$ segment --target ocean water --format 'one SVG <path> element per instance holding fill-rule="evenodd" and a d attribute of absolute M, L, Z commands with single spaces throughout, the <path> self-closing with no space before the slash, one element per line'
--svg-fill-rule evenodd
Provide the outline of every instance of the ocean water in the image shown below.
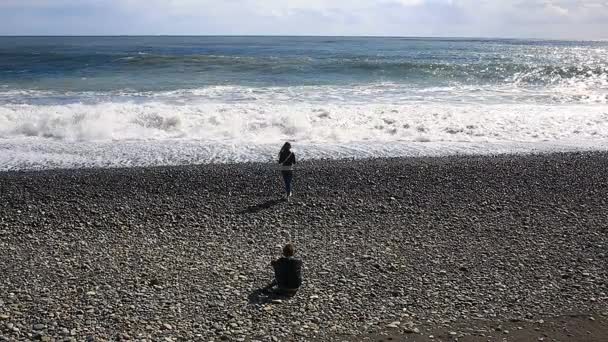
<path fill-rule="evenodd" d="M 365 157 L 505 153 L 608 149 L 608 42 L 466 39 L 307 37 L 0 37 L 0 170 L 84 167 L 105 167 L 251 161 L 264 161 L 274 158 L 283 141 L 291 140 L 301 158 L 360 158 Z"/>

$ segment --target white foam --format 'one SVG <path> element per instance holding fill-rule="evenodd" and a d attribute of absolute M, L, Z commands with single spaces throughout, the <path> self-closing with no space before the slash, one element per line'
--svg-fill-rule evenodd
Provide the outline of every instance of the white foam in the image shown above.
<path fill-rule="evenodd" d="M 287 140 L 295 142 L 303 158 L 338 158 L 349 157 L 431 155 L 462 153 L 494 153 L 589 149 L 605 149 L 608 144 L 608 107 L 604 105 L 576 104 L 572 105 L 511 104 L 507 105 L 474 103 L 451 104 L 432 102 L 411 102 L 402 104 L 329 102 L 322 104 L 302 102 L 287 103 L 255 100 L 243 103 L 207 103 L 200 101 L 189 104 L 158 102 L 103 102 L 91 104 L 78 103 L 65 105 L 0 104 L 0 170 L 32 168 L 132 166 L 218 162 L 259 161 L 274 157 L 278 145 Z"/>
<path fill-rule="evenodd" d="M 5 103 L 21 104 L 35 102 L 41 99 L 61 100 L 65 103 L 75 103 L 82 101 L 87 103 L 110 102 L 127 102 L 134 99 L 182 104 L 201 103 L 237 103 L 258 102 L 278 104 L 292 104 L 296 102 L 323 104 L 339 102 L 365 104 L 369 103 L 404 104 L 415 101 L 442 103 L 533 104 L 543 103 L 552 104 L 608 104 L 608 74 L 580 80 L 568 80 L 547 86 L 532 86 L 514 81 L 503 84 L 485 85 L 469 85 L 456 83 L 449 85 L 426 87 L 419 87 L 406 84 L 387 82 L 353 85 L 329 85 L 274 87 L 222 86 L 210 86 L 201 88 L 160 91 L 137 91 L 125 89 L 110 91 L 83 91 L 16 89 L 0 89 L 0 104 Z"/>
<path fill-rule="evenodd" d="M 82 141 L 179 140 L 218 141 L 229 143 L 272 143 L 283 140 L 312 143 L 340 143 L 366 141 L 501 142 L 526 142 L 608 139 L 608 107 L 597 105 L 501 105 L 414 103 L 397 105 L 375 104 L 328 104 L 322 105 L 295 103 L 291 105 L 262 103 L 173 105 L 159 102 L 135 103 L 111 103 L 56 105 L 0 105 L 0 139 L 36 137 L 69 142 Z"/>
<path fill-rule="evenodd" d="M 268 162 L 270 170 L 281 144 L 230 144 L 189 141 L 153 142 L 112 142 L 68 144 L 54 141 L 42 141 L 31 138 L 26 138 L 11 142 L 0 141 L 0 171 L 36 169 L 100 167 L 122 167 L 244 162 Z M 336 144 L 320 144 L 304 143 L 295 145 L 295 150 L 300 160 L 321 159 L 396 157 L 410 157 L 427 156 L 503 154 L 508 153 L 540 153 L 562 151 L 608 150 L 608 140 L 601 145 L 590 143 L 500 143 L 394 142 L 389 144 L 375 142 Z"/>
<path fill-rule="evenodd" d="M 526 103 L 535 104 L 539 103 L 564 104 L 608 104 L 608 74 L 581 81 L 577 80 L 566 81 L 549 86 L 536 86 L 524 85 L 514 81 L 500 85 L 475 85 L 453 84 L 448 86 L 422 87 L 412 87 L 412 85 L 387 82 L 361 85 L 337 86 L 319 86 L 269 87 L 254 88 L 243 86 L 215 86 L 196 89 L 185 89 L 169 91 L 136 93 L 137 96 L 152 97 L 162 100 L 173 99 L 179 101 L 268 101 L 274 103 L 286 103 L 301 102 L 325 104 L 329 102 L 364 103 L 382 103 L 403 104 L 414 101 L 461 103 L 489 103 L 498 104 L 502 103 L 517 104 Z M 122 92 L 123 95 L 136 95 Z"/>

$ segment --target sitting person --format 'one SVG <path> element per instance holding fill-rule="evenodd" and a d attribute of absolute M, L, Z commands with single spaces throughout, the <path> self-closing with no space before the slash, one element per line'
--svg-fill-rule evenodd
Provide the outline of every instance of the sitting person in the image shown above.
<path fill-rule="evenodd" d="M 275 273 L 275 279 L 264 289 L 267 291 L 271 291 L 278 294 L 291 296 L 295 295 L 302 282 L 302 276 L 301 271 L 302 265 L 302 261 L 293 257 L 295 253 L 295 248 L 293 244 L 289 243 L 283 249 L 283 257 L 280 258 L 271 262 Z"/>

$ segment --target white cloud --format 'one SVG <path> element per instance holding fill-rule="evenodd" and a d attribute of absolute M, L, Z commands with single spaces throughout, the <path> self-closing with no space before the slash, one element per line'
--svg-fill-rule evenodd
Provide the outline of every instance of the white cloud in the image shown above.
<path fill-rule="evenodd" d="M 419 35 L 537 37 L 568 38 L 608 38 L 608 1 L 604 0 L 0 0 L 0 33 L 45 34 L 63 34 L 68 28 L 70 33 L 93 34 L 301 34 L 324 35 Z M 61 13 L 69 13 L 73 8 L 78 8 L 78 16 L 86 15 L 86 19 L 77 20 L 74 13 L 62 17 Z M 114 16 L 129 22 L 108 23 Z"/>

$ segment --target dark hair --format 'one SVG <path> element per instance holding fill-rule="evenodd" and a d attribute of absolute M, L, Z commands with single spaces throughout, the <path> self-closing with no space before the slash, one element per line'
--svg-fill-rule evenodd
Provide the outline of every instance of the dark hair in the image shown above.
<path fill-rule="evenodd" d="M 291 144 L 288 142 L 286 142 L 281 149 L 281 152 L 289 151 L 291 148 Z"/>
<path fill-rule="evenodd" d="M 294 255 L 295 253 L 295 247 L 292 243 L 288 243 L 288 244 L 284 246 L 283 251 L 283 255 L 286 257 L 290 257 Z"/>

